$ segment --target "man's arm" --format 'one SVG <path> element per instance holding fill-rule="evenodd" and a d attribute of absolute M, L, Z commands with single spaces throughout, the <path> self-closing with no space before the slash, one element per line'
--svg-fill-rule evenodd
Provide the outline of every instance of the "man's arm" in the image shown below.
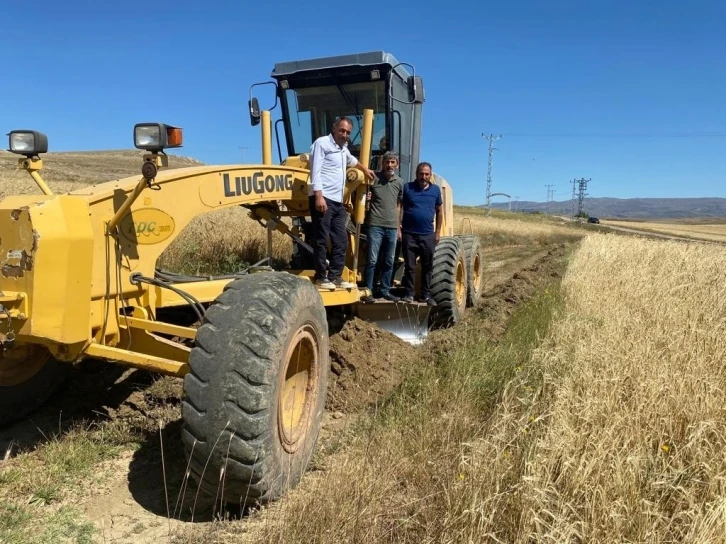
<path fill-rule="evenodd" d="M 402 238 L 402 211 L 401 200 L 397 201 L 397 215 L 398 219 L 397 224 L 397 239 L 400 241 Z"/>
<path fill-rule="evenodd" d="M 327 205 L 322 192 L 322 182 L 321 175 L 322 165 L 324 158 L 324 152 L 321 145 L 317 141 L 312 144 L 310 159 L 310 167 L 311 165 L 310 175 L 316 209 L 321 213 L 325 213 L 327 209 Z"/>
<path fill-rule="evenodd" d="M 347 159 L 347 165 L 358 169 L 365 173 L 370 180 L 374 180 L 376 176 L 375 171 L 371 170 L 366 167 L 355 158 L 346 147 L 345 151 Z"/>
<path fill-rule="evenodd" d="M 440 235 L 443 219 L 442 206 L 437 204 L 436 209 L 436 220 L 435 237 L 435 241 L 438 243 L 440 239 Z"/>
<path fill-rule="evenodd" d="M 441 229 L 443 221 L 443 217 L 442 206 L 443 203 L 441 191 L 437 185 L 432 186 L 437 188 L 437 196 L 435 204 L 436 216 L 436 220 L 435 239 L 438 244 L 440 237 Z"/>

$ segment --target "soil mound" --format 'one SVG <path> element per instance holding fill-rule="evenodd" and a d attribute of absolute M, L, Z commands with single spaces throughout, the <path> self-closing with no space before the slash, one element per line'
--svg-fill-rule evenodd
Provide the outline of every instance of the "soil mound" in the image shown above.
<path fill-rule="evenodd" d="M 392 334 L 382 330 L 374 324 L 353 317 L 344 323 L 340 331 L 330 336 L 330 349 L 331 369 L 327 394 L 326 409 L 331 411 L 352 412 L 366 405 L 383 399 L 399 385 L 403 376 L 403 368 L 412 358 L 417 348 Z"/>

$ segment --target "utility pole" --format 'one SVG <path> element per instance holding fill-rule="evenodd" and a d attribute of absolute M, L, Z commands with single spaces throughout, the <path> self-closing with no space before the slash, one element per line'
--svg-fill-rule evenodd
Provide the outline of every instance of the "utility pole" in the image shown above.
<path fill-rule="evenodd" d="M 580 218 L 582 214 L 583 210 L 583 205 L 584 199 L 586 195 L 587 183 L 592 180 L 590 179 L 585 180 L 583 177 L 578 180 L 574 180 L 578 185 L 578 206 L 577 217 Z"/>
<path fill-rule="evenodd" d="M 488 214 L 490 211 L 491 187 L 492 183 L 492 170 L 493 152 L 498 149 L 493 146 L 495 140 L 501 139 L 501 135 L 495 136 L 492 134 L 488 135 L 488 136 L 482 133 L 483 138 L 489 141 L 488 154 L 488 171 L 487 176 L 486 199 L 486 209 Z"/>
<path fill-rule="evenodd" d="M 548 184 L 544 186 L 546 186 L 547 190 L 546 209 L 546 213 L 549 214 L 550 212 L 550 203 L 553 198 L 553 196 L 554 192 L 552 188 L 552 184 Z"/>
<path fill-rule="evenodd" d="M 575 203 L 577 198 L 576 186 L 577 187 L 575 178 L 572 181 L 571 179 L 572 187 L 571 212 L 573 219 L 576 217 L 576 207 Z"/>

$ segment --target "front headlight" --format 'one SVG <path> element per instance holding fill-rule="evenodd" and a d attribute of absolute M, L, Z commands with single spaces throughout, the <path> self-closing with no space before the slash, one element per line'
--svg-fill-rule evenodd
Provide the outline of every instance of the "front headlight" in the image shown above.
<path fill-rule="evenodd" d="M 8 133 L 9 139 L 9 151 L 29 157 L 35 156 L 41 153 L 46 153 L 48 148 L 47 136 L 41 132 L 29 130 L 15 130 Z"/>
<path fill-rule="evenodd" d="M 182 146 L 182 129 L 161 123 L 140 123 L 135 125 L 134 130 L 134 147 L 152 152 L 157 152 L 167 148 Z"/>

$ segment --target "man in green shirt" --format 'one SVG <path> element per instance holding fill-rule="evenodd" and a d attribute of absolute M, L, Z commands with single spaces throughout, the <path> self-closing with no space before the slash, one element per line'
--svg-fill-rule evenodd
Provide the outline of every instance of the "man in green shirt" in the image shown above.
<path fill-rule="evenodd" d="M 364 284 L 373 293 L 373 284 L 376 267 L 380 263 L 380 293 L 375 293 L 387 300 L 396 302 L 401 299 L 390 294 L 394 257 L 397 240 L 401 240 L 401 235 L 399 219 L 400 215 L 401 197 L 404 181 L 395 173 L 399 163 L 399 158 L 395 152 L 389 151 L 383 155 L 381 171 L 377 173 L 377 178 L 372 186 L 368 197 L 370 204 L 370 208 L 366 221 L 368 227 L 367 236 L 367 259 L 364 274 Z M 367 295 L 360 300 L 367 303 L 375 301 L 375 296 Z"/>

